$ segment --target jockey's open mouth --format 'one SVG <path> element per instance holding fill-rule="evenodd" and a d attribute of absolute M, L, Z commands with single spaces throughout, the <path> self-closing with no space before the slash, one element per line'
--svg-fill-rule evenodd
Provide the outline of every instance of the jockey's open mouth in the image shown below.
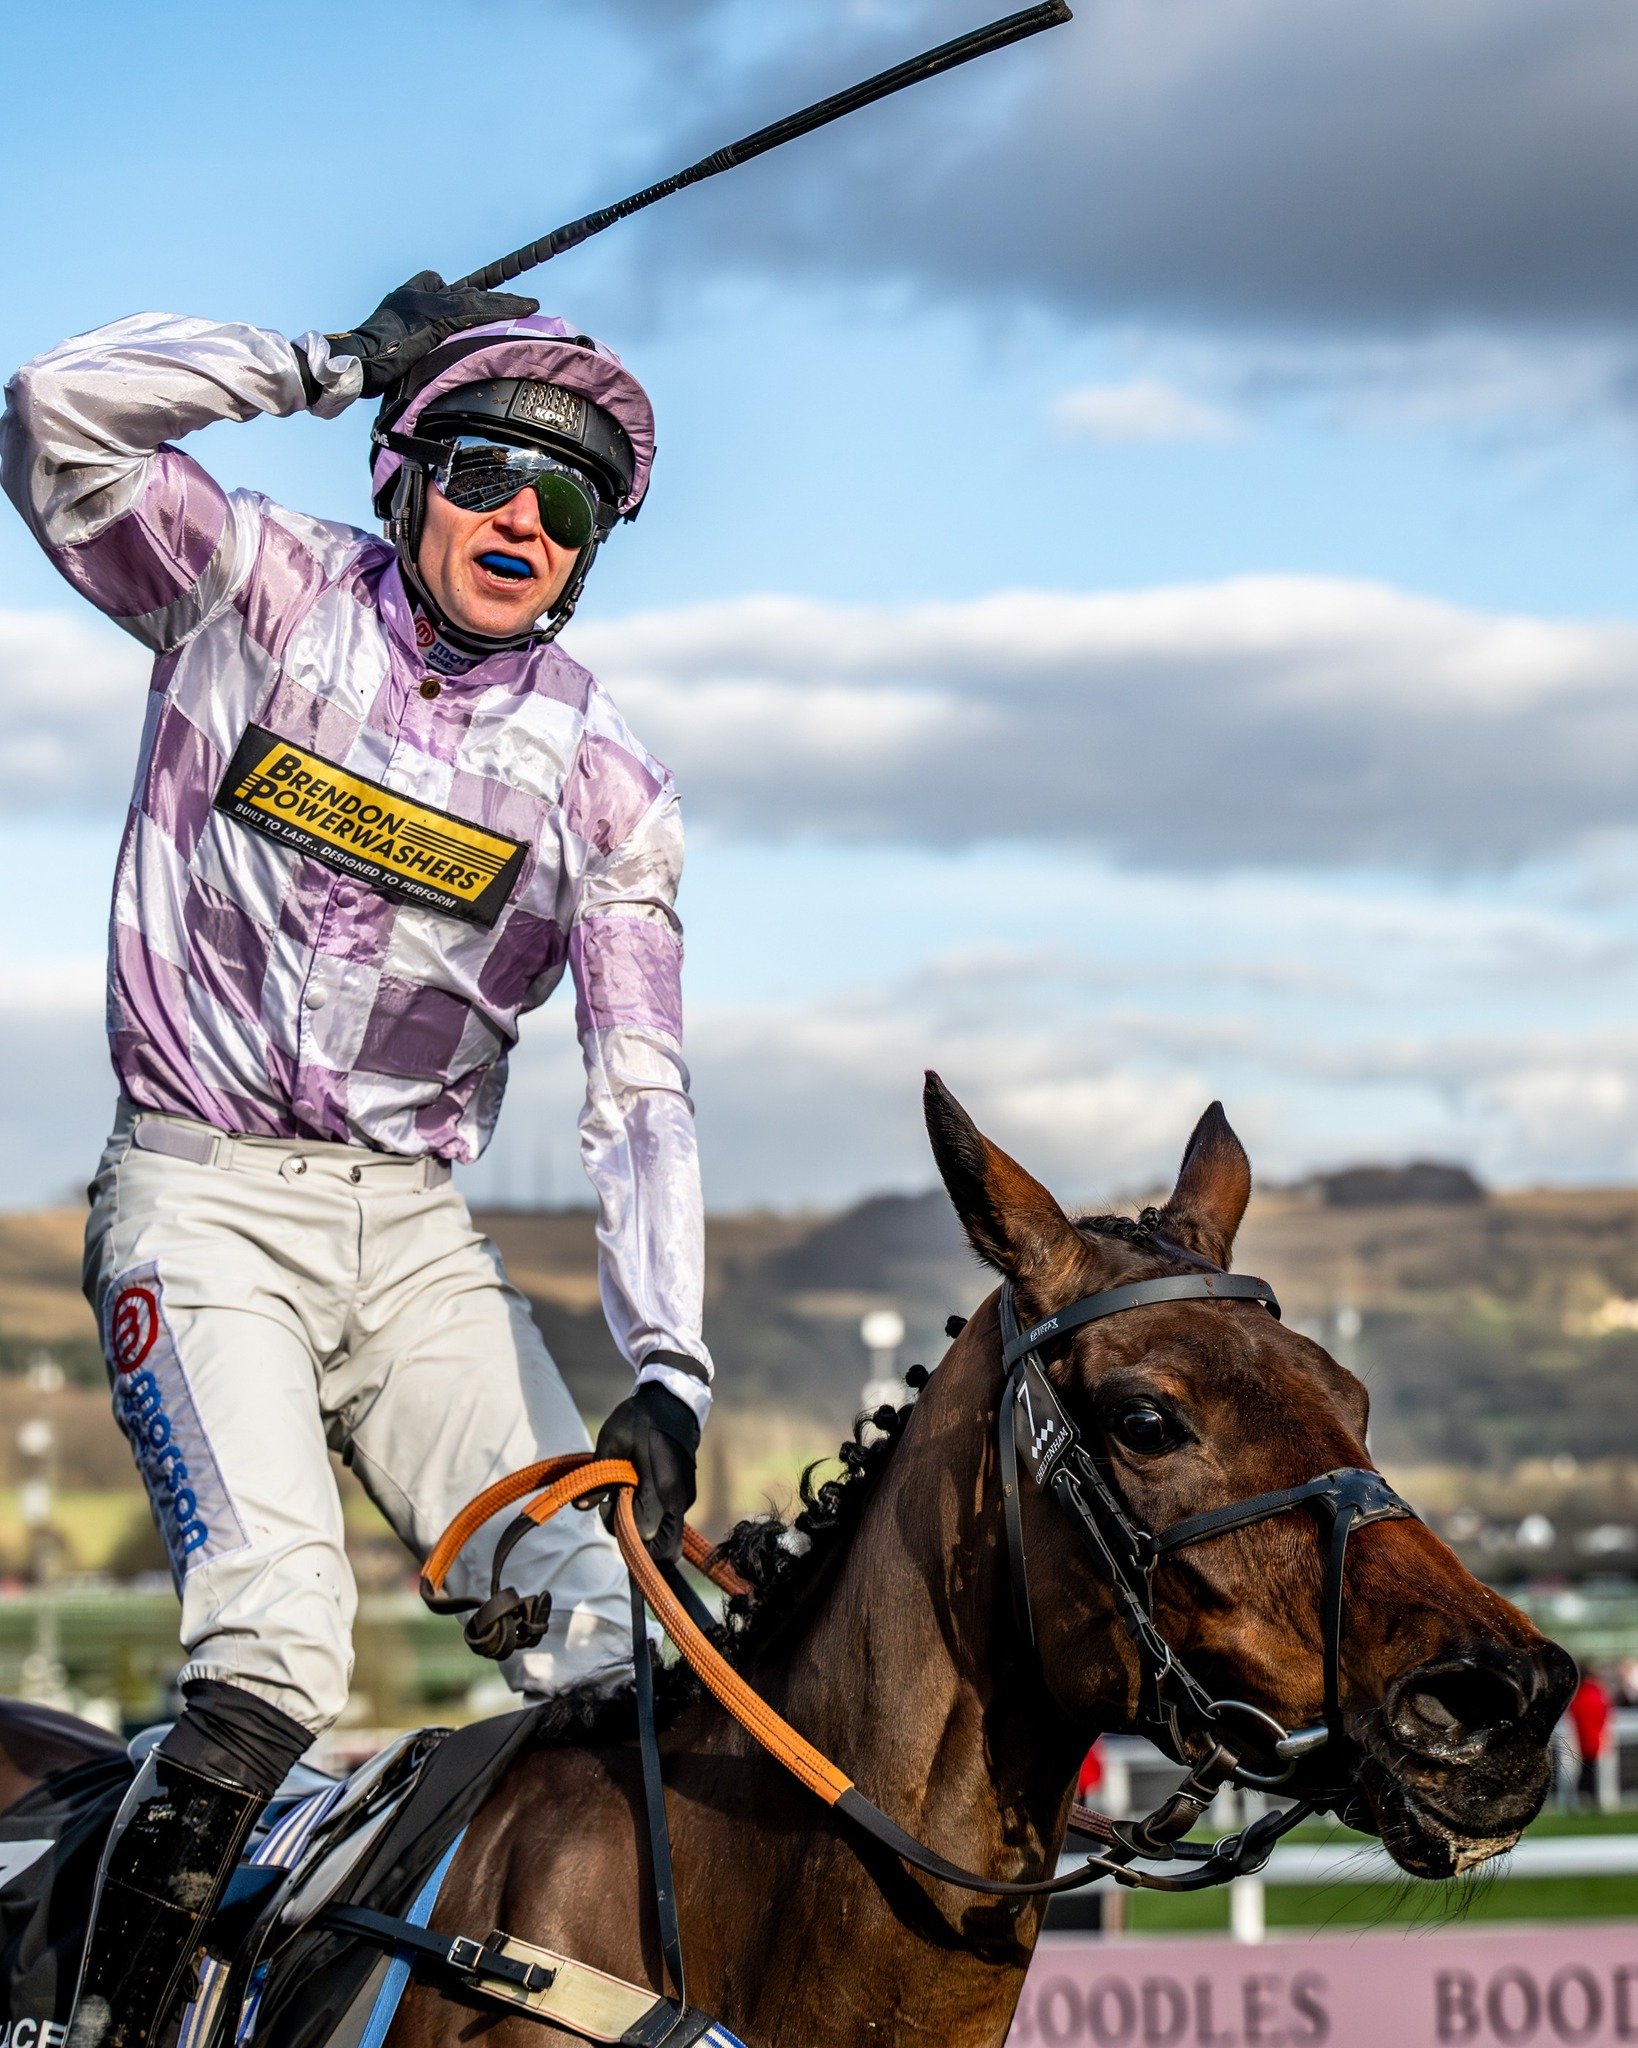
<path fill-rule="evenodd" d="M 490 576 L 502 582 L 512 582 L 532 579 L 536 573 L 532 565 L 523 557 L 492 550 L 478 557 L 479 566 Z"/>

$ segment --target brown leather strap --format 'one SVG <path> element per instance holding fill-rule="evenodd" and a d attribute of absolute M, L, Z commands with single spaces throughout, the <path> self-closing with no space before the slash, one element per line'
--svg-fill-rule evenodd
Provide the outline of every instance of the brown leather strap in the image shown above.
<path fill-rule="evenodd" d="M 827 1804 L 834 1804 L 853 1782 L 802 1737 L 753 1691 L 701 1634 L 647 1552 L 637 1532 L 630 1488 L 623 1487 L 615 1499 L 615 1533 L 624 1559 L 655 1616 L 703 1684 L 762 1747 Z"/>
<path fill-rule="evenodd" d="M 546 1490 L 522 1512 L 541 1524 L 570 1502 L 608 1487 L 637 1485 L 636 1470 L 624 1460 L 596 1460 L 592 1453 L 576 1453 L 534 1463 L 491 1485 L 463 1507 L 444 1532 L 423 1567 L 420 1583 L 423 1599 L 438 1598 L 456 1558 L 484 1523 L 540 1488 Z M 683 1548 L 684 1559 L 731 1597 L 744 1596 L 752 1589 L 717 1553 L 714 1545 L 692 1526 L 685 1526 Z"/>
<path fill-rule="evenodd" d="M 564 1508 L 606 1488 L 615 1490 L 614 1530 L 623 1558 L 658 1620 L 703 1684 L 763 1748 L 827 1804 L 833 1804 L 852 1783 L 756 1694 L 705 1638 L 667 1583 L 638 1535 L 632 1503 L 639 1475 L 629 1462 L 582 1453 L 537 1463 L 492 1485 L 463 1508 L 440 1538 L 422 1570 L 422 1597 L 436 1599 L 460 1550 L 483 1523 L 537 1488 L 542 1489 L 522 1512 L 535 1523 L 544 1523 Z M 731 1594 L 749 1590 L 737 1574 L 719 1560 L 707 1540 L 690 1527 L 685 1533 L 685 1556 Z"/>
<path fill-rule="evenodd" d="M 447 1576 L 459 1554 L 484 1523 L 505 1508 L 588 1461 L 588 1454 L 574 1454 L 534 1463 L 489 1486 L 460 1510 L 441 1536 L 423 1567 L 420 1583 L 423 1599 L 441 1596 Z"/>

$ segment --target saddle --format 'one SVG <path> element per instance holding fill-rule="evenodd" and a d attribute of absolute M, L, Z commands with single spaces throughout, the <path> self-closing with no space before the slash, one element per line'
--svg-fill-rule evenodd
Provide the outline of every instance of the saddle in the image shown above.
<path fill-rule="evenodd" d="M 236 2048 L 263 2037 L 283 2048 L 380 2048 L 416 1961 L 458 1981 L 465 1993 L 596 2042 L 625 2044 L 625 2048 L 741 2048 L 733 2035 L 703 2014 L 573 1960 L 494 1930 L 484 1938 L 430 1934 L 425 1926 L 468 1824 L 511 1761 L 533 1740 L 538 1714 L 532 1709 L 456 1731 L 430 1731 L 394 1746 L 345 1787 L 311 1794 L 272 1822 L 230 1888 L 217 1920 L 235 1960 L 202 1972 L 199 1995 L 186 2017 L 177 2048 Z"/>

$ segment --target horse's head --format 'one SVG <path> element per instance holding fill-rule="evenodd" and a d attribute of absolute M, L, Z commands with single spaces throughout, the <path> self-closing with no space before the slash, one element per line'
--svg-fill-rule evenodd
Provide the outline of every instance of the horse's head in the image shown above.
<path fill-rule="evenodd" d="M 1362 1524 L 1346 1548 L 1334 1734 L 1299 1762 L 1285 1791 L 1323 1796 L 1378 1832 L 1397 1862 L 1418 1876 L 1449 1876 L 1510 1846 L 1539 1809 L 1550 1778 L 1549 1737 L 1574 1685 L 1574 1663 L 1514 1608 L 1476 1580 L 1427 1526 L 1409 1516 Z M 1191 1299 L 1136 1306 L 1044 1343 L 1040 1355 L 1051 1385 L 1130 1523 L 1154 1534 L 1193 1517 L 1347 1468 L 1368 1468 L 1366 1390 L 1322 1349 L 1253 1301 Z M 1250 1191 L 1250 1163 L 1217 1104 L 1196 1126 L 1169 1201 L 1123 1231 L 1069 1218 L 1045 1187 L 984 1137 L 935 1076 L 927 1078 L 926 1118 L 939 1168 L 974 1250 L 1010 1282 L 1023 1326 L 1126 1283 L 1226 1268 Z M 1154 1627 L 1208 1699 L 1242 1702 L 1289 1732 L 1324 1722 L 1326 1516 L 1307 1503 L 1161 1556 L 1151 1576 Z M 1088 1726 L 1108 1725 L 1109 1698 L 1126 1699 L 1121 1725 L 1134 1726 L 1143 1709 L 1142 1661 L 1063 1504 L 1024 1481 L 1019 1500 L 1042 1677 L 1058 1706 Z M 1221 1738 L 1254 1769 L 1270 1771 L 1273 1730 L 1239 1710 L 1221 1721 Z M 993 1318 L 972 1335 L 994 1342 Z"/>

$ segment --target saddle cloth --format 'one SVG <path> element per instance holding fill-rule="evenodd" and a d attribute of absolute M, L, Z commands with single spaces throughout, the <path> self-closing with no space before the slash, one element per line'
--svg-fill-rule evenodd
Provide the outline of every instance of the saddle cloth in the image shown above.
<path fill-rule="evenodd" d="M 300 1769 L 273 1802 L 219 1909 L 175 2048 L 247 2048 L 258 2040 L 285 2048 L 382 2048 L 413 1967 L 405 1951 L 324 1924 L 328 1908 L 349 1906 L 425 1928 L 466 1828 L 505 1770 L 536 1736 L 537 1712 L 530 1709 L 454 1731 L 431 1729 L 404 1736 L 343 1782 Z M 120 1752 L 60 1775 L 0 1819 L 0 1966 L 9 2048 L 62 2048 L 101 1844 L 133 1772 L 131 1758 Z M 486 1985 L 484 1992 L 589 2040 L 743 2048 L 725 2026 L 566 1958 L 496 1935 L 503 1950 L 547 1967 L 548 1987 L 525 1996 Z"/>

